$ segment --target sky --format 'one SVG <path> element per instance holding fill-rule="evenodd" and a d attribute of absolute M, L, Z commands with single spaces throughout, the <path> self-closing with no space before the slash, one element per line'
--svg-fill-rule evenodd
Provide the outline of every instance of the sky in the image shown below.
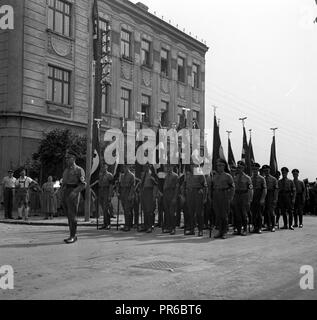
<path fill-rule="evenodd" d="M 227 131 L 232 131 L 231 141 L 236 161 L 240 160 L 242 149 L 242 124 L 239 118 L 246 117 L 246 131 L 252 129 L 252 142 L 256 163 L 269 164 L 272 135 L 270 128 L 278 128 L 276 135 L 278 168 L 286 166 L 291 170 L 298 167 L 301 179 L 308 178 L 311 182 L 316 180 L 317 172 L 317 24 L 312 23 L 317 16 L 317 6 L 315 0 L 191 0 L 141 0 L 149 7 L 149 11 L 164 19 L 174 25 L 178 24 L 180 29 L 206 41 L 209 50 L 206 56 L 206 130 L 210 130 L 208 137 L 209 152 L 212 152 L 213 106 L 217 106 L 217 116 L 220 120 L 220 133 L 224 150 L 227 156 Z"/>

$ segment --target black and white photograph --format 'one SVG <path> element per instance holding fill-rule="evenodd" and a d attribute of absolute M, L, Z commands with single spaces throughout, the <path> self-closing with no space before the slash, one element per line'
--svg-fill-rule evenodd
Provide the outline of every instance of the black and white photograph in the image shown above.
<path fill-rule="evenodd" d="M 151 318 L 169 319 L 178 316 L 205 319 L 212 317 L 206 303 L 213 301 L 299 301 L 317 300 L 317 125 L 317 0 L 0 0 L 0 301 L 25 300 L 31 301 L 96 300 L 112 303 L 106 311 L 108 319 Z"/>

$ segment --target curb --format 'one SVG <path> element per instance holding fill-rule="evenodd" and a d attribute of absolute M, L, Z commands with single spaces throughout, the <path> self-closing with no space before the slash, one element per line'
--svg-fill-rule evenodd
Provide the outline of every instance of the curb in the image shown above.
<path fill-rule="evenodd" d="M 16 220 L 18 221 L 12 221 L 0 220 L 0 224 L 22 225 L 35 226 L 51 226 L 68 227 L 68 223 L 58 222 L 54 223 L 46 222 L 26 221 Z M 78 222 L 78 227 L 97 227 L 97 223 L 95 222 L 90 223 L 86 223 Z M 117 226 L 117 224 L 111 224 L 111 226 Z"/>

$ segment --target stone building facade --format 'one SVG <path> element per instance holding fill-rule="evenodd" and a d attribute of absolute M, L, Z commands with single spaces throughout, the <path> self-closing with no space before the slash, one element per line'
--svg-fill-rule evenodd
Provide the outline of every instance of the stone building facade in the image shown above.
<path fill-rule="evenodd" d="M 43 138 L 43 133 L 58 128 L 69 128 L 81 134 L 86 134 L 89 108 L 92 102 L 92 28 L 92 0 L 7 0 L 6 3 L 14 8 L 14 30 L 0 30 L 0 175 L 4 175 L 9 167 L 15 168 L 23 164 L 37 149 L 39 140 Z M 141 3 L 135 4 L 127 0 L 100 0 L 98 3 L 101 28 L 109 24 L 111 28 L 110 37 L 112 62 L 110 78 L 111 84 L 103 95 L 102 118 L 103 116 L 102 130 L 112 127 L 120 128 L 124 118 L 141 122 L 137 112 L 145 112 L 144 124 L 150 127 L 157 127 L 161 121 L 163 126 L 170 127 L 173 122 L 180 122 L 184 113 L 184 108 L 189 109 L 188 121 L 196 120 L 200 128 L 204 130 L 205 118 L 205 55 L 208 49 L 206 45 L 183 32 L 149 12 L 147 7 Z"/>

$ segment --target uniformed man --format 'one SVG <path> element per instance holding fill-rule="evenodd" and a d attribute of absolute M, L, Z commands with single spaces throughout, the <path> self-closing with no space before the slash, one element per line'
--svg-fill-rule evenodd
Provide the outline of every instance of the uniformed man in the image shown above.
<path fill-rule="evenodd" d="M 235 189 L 235 193 L 233 201 L 234 213 L 234 219 L 236 226 L 237 230 L 233 235 L 238 235 L 247 236 L 248 215 L 248 211 L 253 197 L 253 189 L 252 182 L 250 177 L 244 173 L 245 168 L 245 164 L 243 161 L 239 161 L 237 165 L 237 172 L 234 178 Z M 243 231 L 241 230 L 243 226 Z"/>
<path fill-rule="evenodd" d="M 294 184 L 296 189 L 296 198 L 294 206 L 294 222 L 295 222 L 294 226 L 295 228 L 300 227 L 298 228 L 303 228 L 303 212 L 306 196 L 306 189 L 305 185 L 303 181 L 299 180 L 299 170 L 295 168 L 292 172 L 294 180 L 293 181 Z M 299 220 L 299 226 L 298 223 L 298 218 Z"/>
<path fill-rule="evenodd" d="M 20 173 L 20 177 L 16 180 L 16 186 L 15 184 L 16 192 L 16 198 L 18 210 L 18 219 L 21 220 L 23 219 L 22 215 L 24 212 L 24 220 L 28 221 L 29 211 L 29 189 L 32 185 L 36 184 L 36 181 L 26 176 L 26 172 L 23 168 Z"/>
<path fill-rule="evenodd" d="M 235 188 L 233 177 L 229 174 L 225 172 L 226 161 L 222 159 L 218 159 L 216 165 L 217 163 L 217 168 L 216 172 L 213 177 L 211 186 L 212 188 L 212 196 L 213 210 L 215 214 L 215 223 L 218 230 L 218 234 L 213 238 L 218 239 L 225 239 L 228 228 L 228 218 L 230 210 L 230 204 L 233 199 Z"/>
<path fill-rule="evenodd" d="M 80 193 L 86 188 L 85 173 L 83 169 L 76 164 L 76 160 L 77 154 L 72 150 L 68 150 L 66 154 L 66 168 L 63 173 L 62 184 L 62 200 L 64 212 L 68 219 L 69 228 L 70 232 L 70 237 L 64 240 L 68 245 L 77 241 L 77 217 L 80 198 Z"/>
<path fill-rule="evenodd" d="M 3 194 L 4 206 L 5 215 L 5 219 L 13 219 L 12 213 L 13 205 L 13 194 L 16 184 L 16 179 L 13 175 L 13 170 L 8 170 L 8 176 L 4 177 L 2 181 Z"/>
<path fill-rule="evenodd" d="M 144 231 L 147 233 L 152 233 L 154 226 L 154 217 L 155 203 L 156 191 L 157 191 L 156 187 L 158 183 L 156 179 L 154 178 L 153 174 L 153 170 L 148 162 L 145 166 L 144 171 L 142 175 L 141 182 L 141 198 L 142 206 L 144 217 Z"/>
<path fill-rule="evenodd" d="M 296 198 L 296 190 L 293 181 L 287 178 L 289 171 L 289 169 L 285 167 L 284 166 L 281 170 L 282 174 L 282 179 L 278 180 L 279 191 L 278 204 L 282 214 L 283 218 L 284 225 L 282 229 L 287 229 L 294 230 L 293 225 L 293 211 Z"/>
<path fill-rule="evenodd" d="M 176 207 L 179 187 L 178 182 L 178 176 L 174 171 L 173 173 L 173 168 L 171 164 L 167 164 L 166 169 L 166 174 L 163 189 L 164 216 L 165 228 L 162 233 L 170 233 L 171 235 L 175 235 L 176 221 L 175 222 Z"/>
<path fill-rule="evenodd" d="M 103 170 L 101 170 L 99 180 L 99 185 L 100 203 L 102 208 L 104 220 L 104 225 L 99 229 L 103 230 L 102 229 L 110 230 L 111 226 L 111 209 L 110 209 L 113 190 L 113 176 L 108 170 L 108 165 L 105 163 L 103 166 Z"/>
<path fill-rule="evenodd" d="M 275 210 L 277 205 L 278 197 L 278 182 L 276 178 L 271 175 L 270 174 L 270 166 L 268 165 L 263 165 L 262 169 L 266 183 L 267 190 L 267 194 L 265 199 L 264 214 L 266 221 L 267 228 L 265 229 L 268 231 L 275 232 Z"/>
<path fill-rule="evenodd" d="M 205 175 L 205 177 L 207 184 L 207 200 L 204 206 L 204 229 L 208 229 L 210 227 L 215 225 L 215 221 L 213 212 L 212 203 L 212 180 L 213 178 L 212 173 L 211 171 L 209 175 Z"/>
<path fill-rule="evenodd" d="M 188 229 L 185 233 L 185 235 L 195 235 L 195 219 L 198 226 L 198 236 L 201 237 L 203 236 L 203 206 L 207 199 L 207 185 L 205 177 L 203 173 L 199 174 L 199 167 L 192 165 L 189 173 L 186 177 L 185 186 L 186 199 L 188 212 Z"/>
<path fill-rule="evenodd" d="M 254 192 L 252 201 L 251 206 L 251 210 L 253 226 L 253 233 L 261 233 L 262 225 L 262 215 L 265 203 L 265 199 L 267 194 L 267 188 L 265 178 L 259 174 L 259 171 L 261 167 L 259 163 L 253 163 L 252 166 L 252 177 L 251 177 L 253 188 L 253 192 Z"/>
<path fill-rule="evenodd" d="M 125 221 L 124 227 L 121 230 L 125 232 L 129 232 L 131 228 L 132 220 L 131 209 L 132 211 L 134 200 L 134 194 L 135 178 L 134 174 L 130 171 L 129 165 L 125 165 L 124 167 L 123 165 L 123 173 L 120 180 L 119 185 L 119 198 L 121 202 L 123 208 Z"/>

